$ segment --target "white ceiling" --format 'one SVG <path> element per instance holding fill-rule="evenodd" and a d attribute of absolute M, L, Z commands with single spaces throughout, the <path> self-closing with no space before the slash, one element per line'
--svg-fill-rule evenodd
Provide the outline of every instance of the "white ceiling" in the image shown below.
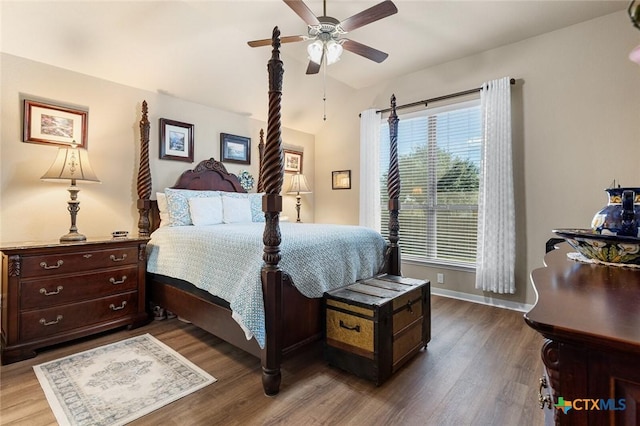
<path fill-rule="evenodd" d="M 306 35 L 306 25 L 282 0 L 128 1 L 18 1 L 0 0 L 1 48 L 4 52 L 131 86 L 167 94 L 186 100 L 252 116 L 266 121 L 267 107 L 267 82 L 266 63 L 270 56 L 270 47 L 250 48 L 245 42 L 270 37 L 273 27 L 277 25 L 283 35 Z M 399 13 L 350 32 L 349 38 L 389 53 L 387 61 L 378 64 L 346 51 L 339 62 L 327 68 L 327 90 L 356 90 L 422 69 L 625 9 L 629 3 L 625 0 L 590 1 L 559 1 L 478 1 L 394 0 Z M 322 126 L 322 74 L 306 76 L 307 57 L 304 43 L 288 43 L 281 48 L 285 71 L 282 117 L 284 126 L 315 134 Z M 376 4 L 382 0 L 327 0 L 327 15 L 342 20 Z M 304 1 L 316 15 L 322 15 L 322 0 Z"/>

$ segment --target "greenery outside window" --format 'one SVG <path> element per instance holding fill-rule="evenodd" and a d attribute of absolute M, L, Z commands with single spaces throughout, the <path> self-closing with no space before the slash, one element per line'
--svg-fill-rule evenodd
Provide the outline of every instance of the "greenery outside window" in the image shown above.
<path fill-rule="evenodd" d="M 398 129 L 398 152 L 401 181 L 400 242 L 403 259 L 436 264 L 442 266 L 475 267 L 477 239 L 478 193 L 482 154 L 482 124 L 480 103 L 479 99 L 399 116 Z M 381 126 L 380 145 L 381 228 L 384 236 L 388 237 L 388 214 L 387 173 L 389 162 L 389 129 L 387 121 L 383 121 Z"/>

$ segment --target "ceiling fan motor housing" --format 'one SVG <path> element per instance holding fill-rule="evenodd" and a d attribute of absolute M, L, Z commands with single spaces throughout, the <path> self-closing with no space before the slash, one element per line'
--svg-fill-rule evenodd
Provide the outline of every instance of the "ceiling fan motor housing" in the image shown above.
<path fill-rule="evenodd" d="M 309 25 L 308 28 L 309 38 L 316 38 L 324 42 L 331 40 L 337 40 L 339 35 L 347 33 L 341 29 L 339 24 L 340 22 L 336 19 L 332 17 L 326 16 L 322 16 L 317 18 L 321 23 L 318 25 Z"/>

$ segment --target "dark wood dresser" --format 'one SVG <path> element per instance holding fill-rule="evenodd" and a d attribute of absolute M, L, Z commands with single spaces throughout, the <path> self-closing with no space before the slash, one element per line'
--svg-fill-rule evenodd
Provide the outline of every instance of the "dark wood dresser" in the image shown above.
<path fill-rule="evenodd" d="M 385 381 L 414 355 L 428 344 L 431 336 L 430 307 L 430 282 L 428 281 L 384 274 L 375 278 L 365 280 L 325 293 L 325 357 L 329 364 L 374 381 L 378 386 Z"/>
<path fill-rule="evenodd" d="M 96 238 L 81 242 L 67 243 L 28 242 L 4 245 L 0 250 L 2 254 L 2 264 L 1 363 L 6 364 L 36 356 L 36 349 L 126 325 L 136 327 L 145 324 L 149 319 L 145 303 L 146 245 L 148 238 Z"/>
<path fill-rule="evenodd" d="M 540 385 L 540 403 L 546 411 L 546 424 L 577 425 L 635 425 L 640 423 L 640 270 L 636 269 L 580 263 L 567 258 L 567 253 L 573 250 L 567 243 L 560 243 L 558 248 L 548 253 L 544 260 L 546 267 L 534 270 L 530 276 L 538 296 L 536 304 L 525 316 L 525 322 L 544 337 L 541 354 L 545 369 Z"/>

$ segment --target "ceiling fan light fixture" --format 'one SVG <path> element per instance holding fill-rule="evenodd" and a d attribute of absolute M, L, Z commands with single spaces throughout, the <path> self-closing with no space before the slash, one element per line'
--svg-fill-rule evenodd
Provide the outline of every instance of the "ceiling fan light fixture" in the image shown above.
<path fill-rule="evenodd" d="M 640 65 L 640 45 L 638 45 L 630 52 L 629 57 L 630 60 Z"/>
<path fill-rule="evenodd" d="M 628 14 L 631 20 L 633 25 L 638 29 L 640 29 L 640 4 L 636 5 L 636 0 L 631 0 L 628 9 Z M 640 65 L 640 45 L 632 50 L 629 55 L 629 59 L 634 62 Z"/>
<path fill-rule="evenodd" d="M 341 44 L 331 39 L 326 45 L 327 53 L 326 52 L 327 58 L 327 65 L 330 65 L 338 61 L 343 51 L 343 48 Z"/>
<path fill-rule="evenodd" d="M 309 56 L 309 60 L 317 64 L 321 63 L 323 51 L 324 47 L 322 41 L 317 40 L 307 46 L 307 51 Z"/>

